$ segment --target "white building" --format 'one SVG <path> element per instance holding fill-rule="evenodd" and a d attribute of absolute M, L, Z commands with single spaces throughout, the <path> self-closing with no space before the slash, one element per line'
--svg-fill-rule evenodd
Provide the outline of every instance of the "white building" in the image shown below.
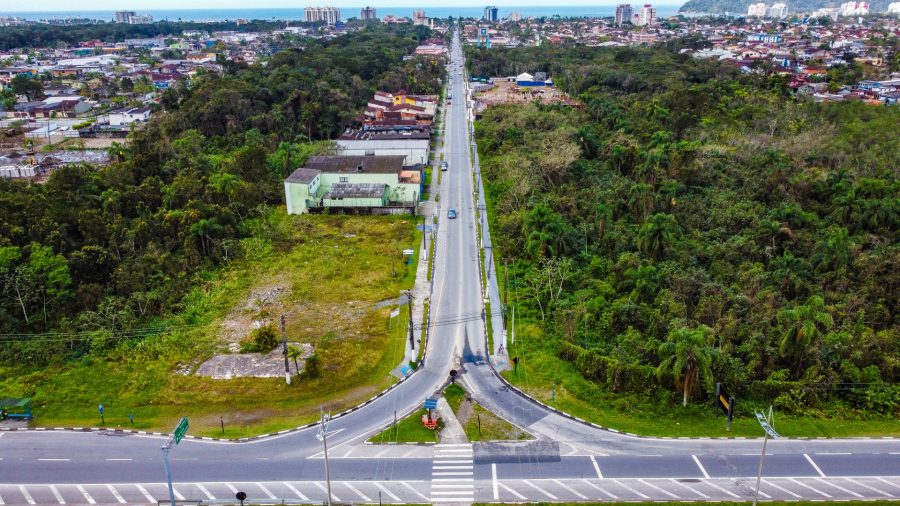
<path fill-rule="evenodd" d="M 385 133 L 363 132 L 353 132 L 341 136 L 335 141 L 340 155 L 349 156 L 386 156 L 403 155 L 403 166 L 427 164 L 431 140 L 429 134 L 421 133 Z"/>
<path fill-rule="evenodd" d="M 748 7 L 748 11 L 747 13 L 748 17 L 765 17 L 767 10 L 767 5 L 762 2 L 758 3 L 752 4 Z"/>
<path fill-rule="evenodd" d="M 150 107 L 141 107 L 121 110 L 112 112 L 109 115 L 109 124 L 112 126 L 118 126 L 129 125 L 133 123 L 139 123 L 146 122 L 150 116 Z"/>
<path fill-rule="evenodd" d="M 305 15 L 305 22 L 316 22 L 323 21 L 327 24 L 334 25 L 341 21 L 341 13 L 339 8 L 333 7 L 307 7 L 304 9 Z"/>
<path fill-rule="evenodd" d="M 773 4 L 768 10 L 768 17 L 777 19 L 784 18 L 787 16 L 788 9 L 786 4 L 779 2 Z"/>
<path fill-rule="evenodd" d="M 867 15 L 869 12 L 869 6 L 868 2 L 846 2 L 841 4 L 840 11 L 840 15 L 845 16 L 852 16 Z"/>
<path fill-rule="evenodd" d="M 656 9 L 650 4 L 644 4 L 639 11 L 639 12 L 634 15 L 635 19 L 633 23 L 637 26 L 646 26 L 653 25 L 656 20 Z"/>

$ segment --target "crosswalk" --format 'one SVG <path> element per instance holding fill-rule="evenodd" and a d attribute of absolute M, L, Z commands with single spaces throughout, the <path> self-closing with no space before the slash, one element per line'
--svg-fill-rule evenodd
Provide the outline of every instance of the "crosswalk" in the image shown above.
<path fill-rule="evenodd" d="M 460 443 L 458 444 L 439 444 L 435 446 L 432 472 L 431 503 L 474 503 L 474 474 L 473 445 L 468 443 Z"/>

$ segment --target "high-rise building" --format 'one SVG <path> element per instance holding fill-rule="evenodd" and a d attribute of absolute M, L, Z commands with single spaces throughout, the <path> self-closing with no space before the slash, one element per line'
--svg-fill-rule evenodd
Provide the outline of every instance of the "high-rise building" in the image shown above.
<path fill-rule="evenodd" d="M 414 11 L 412 20 L 414 25 L 419 26 L 427 26 L 429 23 L 428 19 L 425 14 L 424 10 L 419 9 Z"/>
<path fill-rule="evenodd" d="M 335 7 L 307 7 L 304 9 L 305 13 L 305 18 L 306 22 L 316 22 L 323 21 L 329 25 L 334 25 L 341 21 L 341 16 L 340 9 Z"/>
<path fill-rule="evenodd" d="M 642 26 L 649 26 L 654 24 L 656 20 L 656 9 L 650 4 L 644 4 L 640 10 L 635 17 L 636 19 L 635 25 Z"/>
<path fill-rule="evenodd" d="M 122 23 L 129 24 L 131 17 L 135 16 L 137 12 L 131 11 L 115 11 L 115 23 Z"/>
<path fill-rule="evenodd" d="M 760 3 L 756 3 L 749 5 L 747 13 L 748 17 L 765 17 L 767 10 L 767 5 L 761 1 Z"/>
<path fill-rule="evenodd" d="M 841 4 L 840 9 L 840 15 L 845 16 L 850 16 L 867 15 L 869 11 L 869 6 L 868 2 L 854 1 L 850 1 Z"/>
<path fill-rule="evenodd" d="M 487 21 L 492 23 L 498 21 L 498 8 L 494 6 L 486 6 L 484 9 L 483 20 Z"/>
<path fill-rule="evenodd" d="M 360 19 L 365 20 L 373 20 L 377 19 L 376 13 L 376 9 L 367 5 L 366 7 L 362 8 L 360 14 Z"/>
<path fill-rule="evenodd" d="M 512 21 L 516 22 L 521 21 L 522 17 L 522 16 L 521 12 L 517 11 L 511 11 L 508 17 L 509 20 Z"/>
<path fill-rule="evenodd" d="M 148 24 L 153 23 L 153 16 L 148 14 L 144 15 L 134 15 L 130 17 L 129 22 L 131 24 Z"/>
<path fill-rule="evenodd" d="M 615 16 L 615 23 L 617 26 L 621 26 L 626 23 L 631 23 L 632 19 L 632 8 L 630 4 L 619 4 L 616 9 Z"/>
<path fill-rule="evenodd" d="M 768 10 L 768 17 L 775 18 L 783 18 L 787 16 L 787 11 L 788 9 L 786 4 L 779 2 L 773 4 Z"/>
<path fill-rule="evenodd" d="M 489 31 L 487 27 L 480 27 L 478 35 L 478 46 L 481 47 L 487 48 L 491 47 L 490 36 Z"/>

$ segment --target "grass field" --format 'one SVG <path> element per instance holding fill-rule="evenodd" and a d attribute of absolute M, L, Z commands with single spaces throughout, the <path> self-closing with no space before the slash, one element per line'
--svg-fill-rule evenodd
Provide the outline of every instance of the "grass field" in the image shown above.
<path fill-rule="evenodd" d="M 705 402 L 685 407 L 669 402 L 651 405 L 651 400 L 614 394 L 583 378 L 573 365 L 559 358 L 553 350 L 553 343 L 546 339 L 537 324 L 516 319 L 516 343 L 509 343 L 509 354 L 520 358 L 518 371 L 510 370 L 502 373 L 507 380 L 539 400 L 580 418 L 611 428 L 647 436 L 762 437 L 762 431 L 754 415 L 754 409 L 768 409 L 767 405 L 748 405 L 739 398 L 736 403 L 736 415 L 730 432 L 725 430 L 725 420 L 711 404 Z M 776 412 L 775 428 L 783 436 L 805 437 L 900 436 L 900 419 L 886 417 L 882 419 L 858 419 L 850 417 L 784 415 Z"/>
<path fill-rule="evenodd" d="M 514 425 L 499 417 L 476 402 L 467 399 L 466 391 L 457 384 L 451 384 L 445 389 L 443 394 L 449 405 L 463 426 L 469 441 L 519 440 L 530 439 L 529 435 Z"/>
<path fill-rule="evenodd" d="M 111 353 L 37 371 L 0 369 L 0 393 L 4 396 L 27 396 L 33 399 L 36 426 L 99 426 L 98 404 L 104 404 L 106 426 L 129 428 L 128 414 L 134 414 L 134 428 L 169 431 L 181 416 L 190 416 L 190 434 L 239 437 L 284 429 L 317 419 L 320 405 L 335 412 L 359 403 L 396 381 L 389 372 L 402 360 L 407 313 L 405 308 L 389 332 L 387 322 L 392 305 L 377 309 L 374 303 L 395 297 L 414 283 L 416 256 L 408 266 L 398 259 L 402 248 L 412 248 L 418 256 L 421 233 L 415 229 L 415 218 L 404 216 L 288 216 L 279 210 L 258 226 L 260 232 L 242 242 L 246 257 L 222 269 L 196 277 L 194 289 L 183 299 L 183 310 L 168 320 L 179 328 L 160 336 L 125 342 Z M 289 387 L 282 378 L 217 380 L 186 374 L 222 348 L 223 322 L 243 308 L 254 291 L 274 286 L 287 288 L 273 310 L 286 313 L 289 340 L 312 343 L 322 360 L 322 377 L 315 379 L 296 379 Z"/>

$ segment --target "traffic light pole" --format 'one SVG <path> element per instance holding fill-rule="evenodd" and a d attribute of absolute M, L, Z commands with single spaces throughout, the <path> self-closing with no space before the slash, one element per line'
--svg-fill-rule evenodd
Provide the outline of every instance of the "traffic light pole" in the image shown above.
<path fill-rule="evenodd" d="M 161 448 L 162 452 L 164 465 L 168 487 L 169 496 L 170 498 L 171 506 L 176 506 L 176 501 L 171 475 L 168 457 L 168 453 L 169 449 L 170 441 Z"/>

